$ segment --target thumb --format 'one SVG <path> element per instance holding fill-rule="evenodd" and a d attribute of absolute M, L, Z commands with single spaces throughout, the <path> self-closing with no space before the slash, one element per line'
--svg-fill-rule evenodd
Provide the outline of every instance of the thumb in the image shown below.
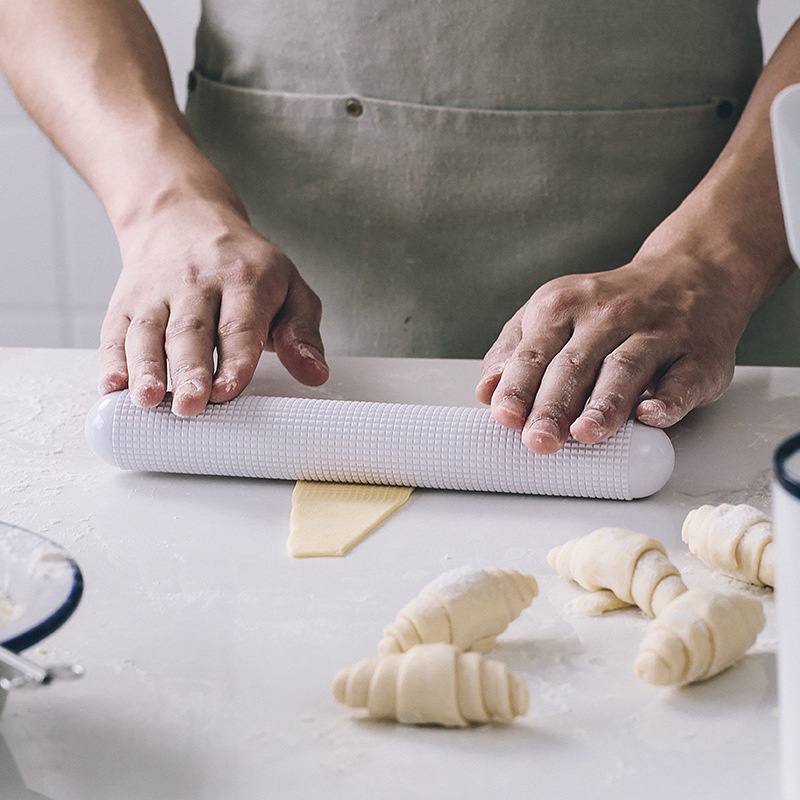
<path fill-rule="evenodd" d="M 326 383 L 330 371 L 324 356 L 324 347 L 320 331 L 322 308 L 320 299 L 303 280 L 296 274 L 289 286 L 284 304 L 274 319 L 270 335 L 272 347 L 283 365 L 292 376 L 305 385 L 316 386 Z"/>

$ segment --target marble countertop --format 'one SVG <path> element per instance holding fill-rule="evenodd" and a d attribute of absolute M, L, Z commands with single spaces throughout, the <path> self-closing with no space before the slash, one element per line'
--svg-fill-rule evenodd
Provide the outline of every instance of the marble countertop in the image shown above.
<path fill-rule="evenodd" d="M 487 797 L 725 799 L 778 796 L 778 735 L 775 663 L 776 639 L 772 596 L 710 573 L 688 553 L 679 536 L 686 512 L 704 503 L 745 502 L 770 510 L 771 455 L 778 442 L 800 429 L 800 368 L 740 368 L 726 396 L 668 431 L 676 452 L 676 469 L 667 487 L 648 499 L 626 502 L 416 490 L 409 503 L 344 558 L 291 560 L 286 553 L 292 483 L 242 479 L 124 473 L 94 457 L 84 442 L 83 419 L 96 398 L 96 354 L 78 350 L 0 349 L 0 520 L 42 533 L 67 548 L 83 570 L 86 587 L 81 605 L 65 626 L 26 654 L 42 663 L 79 660 L 87 672 L 81 681 L 11 694 L 0 720 L 0 798 L 198 800 L 364 799 L 400 795 L 433 799 Z M 465 565 L 513 567 L 536 575 L 541 594 L 500 639 L 492 655 L 526 676 L 531 692 L 531 712 L 511 725 L 449 730 L 371 722 L 333 700 L 330 685 L 336 671 L 374 653 L 383 628 L 424 585 L 447 569 Z M 689 585 L 745 590 L 763 600 L 768 624 L 747 657 L 708 683 L 679 690 L 654 688 L 637 681 L 631 666 L 648 620 L 632 609 L 597 618 L 580 617 L 568 604 L 581 591 L 557 577 L 545 562 L 550 547 L 604 525 L 631 527 L 661 539 Z M 478 362 L 386 359 L 334 359 L 331 382 L 317 390 L 304 389 L 285 376 L 273 356 L 265 356 L 250 392 L 472 406 Z"/>

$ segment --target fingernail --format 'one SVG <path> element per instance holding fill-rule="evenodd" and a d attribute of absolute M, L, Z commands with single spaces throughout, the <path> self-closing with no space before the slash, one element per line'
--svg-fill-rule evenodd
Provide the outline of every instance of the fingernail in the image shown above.
<path fill-rule="evenodd" d="M 585 409 L 575 421 L 572 427 L 576 428 L 583 428 L 582 434 L 585 438 L 587 431 L 591 431 L 592 435 L 600 438 L 605 434 L 606 419 L 602 412 L 595 409 Z"/>
<path fill-rule="evenodd" d="M 559 444 L 560 440 L 560 432 L 558 426 L 552 419 L 546 418 L 540 418 L 531 424 L 526 430 L 525 434 L 526 440 L 530 442 L 535 441 L 549 447 L 553 443 Z"/>
<path fill-rule="evenodd" d="M 503 365 L 494 365 L 483 369 L 479 382 L 482 384 L 495 381 L 503 373 Z"/>
<path fill-rule="evenodd" d="M 639 420 L 655 427 L 668 427 L 673 421 L 668 414 L 666 405 L 663 401 L 655 399 L 648 399 L 641 402 L 637 410 L 637 416 Z"/>
<path fill-rule="evenodd" d="M 120 391 L 126 387 L 128 381 L 127 376 L 120 373 L 113 373 L 115 374 L 103 376 L 98 383 L 98 390 L 99 394 L 104 395 L 113 392 Z"/>
<path fill-rule="evenodd" d="M 131 399 L 134 404 L 141 407 L 150 407 L 162 399 L 165 392 L 164 382 L 152 375 L 145 375 L 138 379 L 131 391 Z"/>
<path fill-rule="evenodd" d="M 213 385 L 213 389 L 215 393 L 227 396 L 234 393 L 238 387 L 238 382 L 235 378 L 221 374 L 214 379 Z"/>
<path fill-rule="evenodd" d="M 313 359 L 313 360 L 324 363 L 324 358 L 322 353 L 316 348 L 306 343 L 300 343 L 298 346 L 299 353 L 305 358 Z"/>
<path fill-rule="evenodd" d="M 197 381 L 190 379 L 183 382 L 173 390 L 172 411 L 176 416 L 190 416 L 180 408 L 186 403 L 190 403 L 198 397 L 202 392 L 202 388 Z"/>
<path fill-rule="evenodd" d="M 195 379 L 190 379 L 181 383 L 179 388 L 181 393 L 191 396 L 195 396 L 203 390 L 201 386 Z"/>
<path fill-rule="evenodd" d="M 525 403 L 519 398 L 512 396 L 506 396 L 498 404 L 499 408 L 509 415 L 524 421 L 527 414 L 527 408 Z"/>

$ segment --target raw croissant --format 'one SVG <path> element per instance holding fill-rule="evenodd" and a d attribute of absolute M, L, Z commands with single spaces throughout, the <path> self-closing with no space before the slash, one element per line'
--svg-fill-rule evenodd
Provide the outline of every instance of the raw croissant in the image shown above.
<path fill-rule="evenodd" d="M 593 594 L 575 604 L 585 613 L 598 614 L 628 605 L 636 605 L 653 618 L 674 598 L 687 590 L 678 570 L 666 556 L 666 550 L 660 542 L 644 534 L 624 529 L 607 527 L 598 529 L 583 537 L 566 542 L 563 546 L 552 548 L 548 554 L 548 562 L 562 577 L 573 580 Z"/>
<path fill-rule="evenodd" d="M 523 677 L 508 670 L 503 663 L 483 658 L 479 653 L 465 653 L 449 643 L 421 644 L 406 652 L 362 661 L 351 668 L 340 671 L 333 681 L 333 695 L 337 701 L 355 708 L 366 708 L 371 717 L 396 720 L 404 723 L 433 724 L 449 727 L 463 727 L 471 723 L 485 723 L 493 720 L 506 721 L 526 713 L 529 707 L 529 693 Z"/>
<path fill-rule="evenodd" d="M 686 592 L 675 599 L 650 624 L 640 647 L 634 666 L 637 676 L 644 681 L 657 685 L 681 685 L 710 678 L 730 666 L 742 656 L 753 643 L 764 625 L 765 620 L 761 603 L 754 598 L 733 594 L 724 594 L 695 589 Z"/>
<path fill-rule="evenodd" d="M 691 551 L 709 568 L 724 571 L 732 576 L 755 585 L 775 587 L 775 551 L 770 518 L 758 509 L 746 504 L 736 505 L 722 504 L 717 506 L 706 505 L 689 512 L 682 526 L 682 537 Z"/>
<path fill-rule="evenodd" d="M 395 621 L 384 630 L 384 637 L 378 647 L 380 655 L 403 652 L 421 643 L 445 642 L 453 644 L 463 650 L 488 651 L 494 645 L 496 638 L 532 601 L 538 593 L 538 586 L 534 577 L 510 569 L 465 567 L 446 572 L 423 589 L 418 596 L 399 612 Z"/>

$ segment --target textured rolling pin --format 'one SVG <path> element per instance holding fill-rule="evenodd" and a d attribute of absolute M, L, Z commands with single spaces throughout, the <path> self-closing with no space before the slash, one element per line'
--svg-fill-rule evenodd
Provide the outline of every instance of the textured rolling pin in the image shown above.
<path fill-rule="evenodd" d="M 133 405 L 126 391 L 106 396 L 96 403 L 86 421 L 87 439 L 94 453 L 117 467 L 130 470 L 279 479 L 396 485 L 443 489 L 617 499 L 646 497 L 662 488 L 672 473 L 675 453 L 665 432 L 631 422 L 602 444 L 588 446 L 570 440 L 560 452 L 546 456 L 534 455 L 523 446 L 519 432 L 508 430 L 494 421 L 488 409 L 429 406 L 321 399 L 245 396 L 209 408 L 196 418 L 179 418 L 171 413 L 168 400 L 157 408 L 144 410 Z"/>

